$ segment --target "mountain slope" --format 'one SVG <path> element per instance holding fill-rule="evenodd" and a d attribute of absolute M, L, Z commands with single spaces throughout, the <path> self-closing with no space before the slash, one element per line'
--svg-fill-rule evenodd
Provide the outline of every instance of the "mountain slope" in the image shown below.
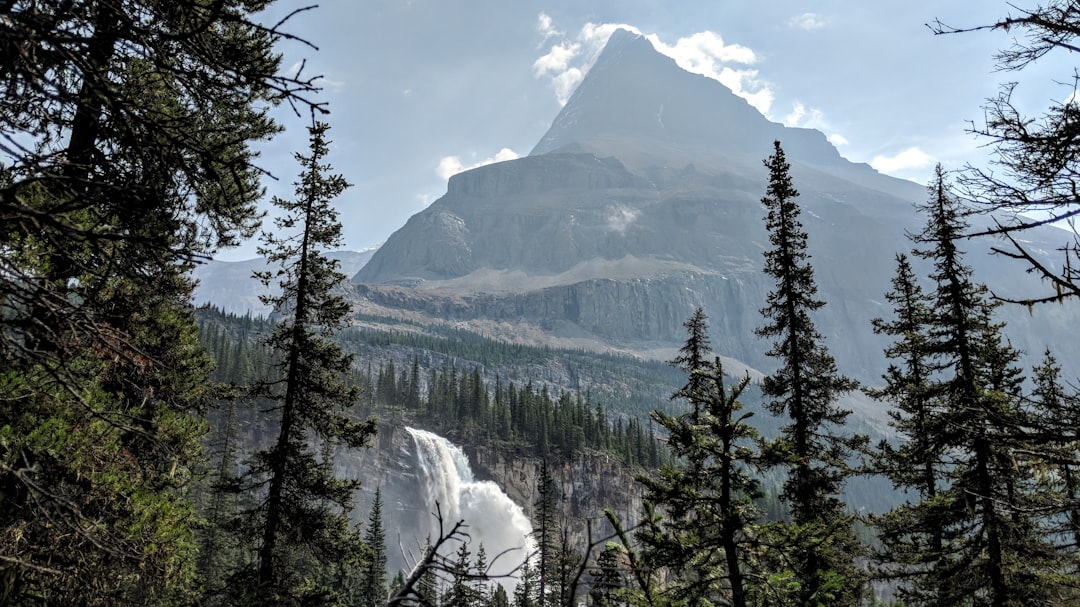
<path fill-rule="evenodd" d="M 253 278 L 253 271 L 266 271 L 269 267 L 264 257 L 234 262 L 215 260 L 211 260 L 198 266 L 193 270 L 192 275 L 198 282 L 193 295 L 194 305 L 213 304 L 226 312 L 242 315 L 249 313 L 255 316 L 269 314 L 270 309 L 259 300 L 259 296 L 267 292 L 261 282 Z M 340 271 L 347 276 L 355 275 L 370 259 L 375 252 L 373 248 L 362 251 L 337 251 L 329 253 L 329 257 L 338 261 L 340 265 Z"/>
<path fill-rule="evenodd" d="M 651 354 L 669 352 L 683 340 L 682 322 L 700 305 L 710 317 L 715 351 L 767 372 L 772 362 L 763 354 L 769 347 L 754 336 L 770 284 L 761 271 L 767 241 L 760 202 L 768 175 L 761 163 L 777 139 L 784 145 L 800 200 L 821 297 L 829 303 L 815 319 L 844 372 L 874 384 L 884 369 L 883 340 L 871 332 L 870 319 L 891 314 L 883 299 L 894 270 L 894 253 L 911 249 L 905 233 L 920 230 L 923 220 L 912 207 L 926 198 L 924 187 L 879 174 L 868 166 L 845 161 L 819 131 L 789 128 L 769 121 L 719 83 L 681 70 L 642 37 L 622 31 L 615 33 L 594 66 L 529 157 L 479 168 L 451 177 L 446 194 L 398 230 L 355 277 L 358 310 L 371 314 L 406 317 L 419 322 L 452 322 L 493 336 Z M 1077 321 L 1072 311 L 1010 311 L 1014 344 L 1038 355 L 1052 343 L 1060 359 L 1080 361 L 1080 348 L 1063 338 L 1062 326 Z M 1033 287 L 1021 267 L 983 254 L 989 243 L 979 240 L 966 246 L 977 276 L 1001 294 L 1018 294 Z M 1053 251 L 1055 235 L 1031 233 L 1037 247 Z"/>

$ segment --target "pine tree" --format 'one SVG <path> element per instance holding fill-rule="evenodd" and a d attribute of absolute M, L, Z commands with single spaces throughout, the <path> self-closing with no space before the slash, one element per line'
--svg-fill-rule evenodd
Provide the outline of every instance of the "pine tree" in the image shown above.
<path fill-rule="evenodd" d="M 592 605 L 596 607 L 618 607 L 626 603 L 619 596 L 620 591 L 625 588 L 626 583 L 625 576 L 620 565 L 620 556 L 622 552 L 617 544 L 610 544 L 605 546 L 596 559 L 595 567 L 589 571 L 592 581 L 589 596 Z"/>
<path fill-rule="evenodd" d="M 473 590 L 477 599 L 477 604 L 481 607 L 486 607 L 490 606 L 491 594 L 489 587 L 489 569 L 490 565 L 487 560 L 486 550 L 483 544 L 480 544 L 477 550 L 474 568 L 475 578 L 473 585 Z"/>
<path fill-rule="evenodd" d="M 367 549 L 367 553 L 361 575 L 360 600 L 360 607 L 380 607 L 385 603 L 387 595 L 386 578 L 387 555 L 386 551 L 385 534 L 382 517 L 382 508 L 381 487 L 377 487 L 375 493 L 364 536 L 364 543 Z"/>
<path fill-rule="evenodd" d="M 762 202 L 767 210 L 766 224 L 772 248 L 765 252 L 765 273 L 776 281 L 776 288 L 768 294 L 766 307 L 761 311 L 767 323 L 756 331 L 760 337 L 775 339 L 767 354 L 779 361 L 780 368 L 763 380 L 762 391 L 773 415 L 786 415 L 791 422 L 782 429 L 781 448 L 789 468 L 782 495 L 791 508 L 792 524 L 799 528 L 787 538 L 801 538 L 798 544 L 785 547 L 798 588 L 796 605 L 854 605 L 862 601 L 864 577 L 853 562 L 862 551 L 851 530 L 851 519 L 839 497 L 847 472 L 847 460 L 860 440 L 839 434 L 849 412 L 835 405 L 837 398 L 856 387 L 856 383 L 840 374 L 810 316 L 826 303 L 816 298 L 817 290 L 807 251 L 807 236 L 799 220 L 798 193 L 794 187 L 780 142 L 774 142 L 774 154 L 764 162 L 769 171 L 769 184 Z"/>
<path fill-rule="evenodd" d="M 889 322 L 878 318 L 873 321 L 874 331 L 896 339 L 884 352 L 892 362 L 884 376 L 885 387 L 866 391 L 871 396 L 891 403 L 890 424 L 901 438 L 898 447 L 882 440 L 874 456 L 875 467 L 891 480 L 895 487 L 909 491 L 918 498 L 915 504 L 935 504 L 943 479 L 943 450 L 935 440 L 942 421 L 940 400 L 934 398 L 931 387 L 934 364 L 929 347 L 928 326 L 934 315 L 932 303 L 919 284 L 908 258 L 897 254 L 897 271 L 886 299 L 893 305 L 895 318 Z M 890 562 L 884 569 L 885 577 L 895 574 L 899 578 L 910 578 L 910 570 L 925 571 L 939 564 L 943 551 L 945 530 L 927 521 L 920 505 L 904 505 L 875 520 L 884 552 Z M 917 603 L 918 597 L 907 594 L 912 587 L 924 595 L 934 595 L 940 590 L 932 587 L 939 580 L 927 579 L 918 583 L 901 586 L 899 592 L 903 598 Z"/>
<path fill-rule="evenodd" d="M 532 559 L 527 559 L 522 565 L 520 572 L 520 577 L 513 593 L 513 599 L 512 603 L 513 607 L 540 607 L 539 581 L 541 575 L 537 567 L 532 564 Z"/>
<path fill-rule="evenodd" d="M 45 2 L 12 0 L 0 7 L 0 129 L 6 140 L 0 174 L 0 412 L 0 494 L 0 595 L 10 602 L 47 601 L 57 604 L 165 604 L 174 590 L 194 587 L 194 518 L 188 485 L 201 459 L 199 436 L 206 430 L 198 415 L 208 405 L 209 366 L 194 335 L 188 272 L 197 260 L 254 233 L 262 191 L 251 145 L 277 132 L 264 107 L 277 102 L 297 102 L 316 88 L 308 80 L 277 75 L 281 63 L 272 46 L 285 33 L 252 17 L 270 2 L 158 2 Z"/>
<path fill-rule="evenodd" d="M 374 431 L 373 422 L 354 422 L 343 412 L 358 400 L 357 387 L 346 380 L 353 359 L 329 338 L 343 326 L 350 309 L 341 297 L 331 292 L 345 277 L 337 271 L 337 262 L 324 256 L 325 249 L 340 246 L 341 226 L 330 202 L 348 186 L 342 176 L 330 174 L 324 159 L 328 152 L 327 125 L 315 122 L 310 129 L 310 155 L 296 155 L 303 169 L 294 200 L 273 199 L 285 214 L 275 220 L 280 235 L 264 234 L 265 245 L 259 251 L 272 263 L 281 264 L 281 270 L 259 274 L 265 285 L 276 279 L 283 290 L 278 297 L 264 296 L 263 300 L 284 316 L 267 339 L 267 344 L 280 355 L 272 378 L 263 387 L 263 396 L 271 400 L 281 419 L 275 445 L 256 454 L 249 471 L 253 480 L 263 481 L 267 495 L 252 516 L 258 535 L 256 593 L 265 604 L 330 604 L 334 601 L 331 590 L 318 582 L 312 571 L 314 562 L 338 562 L 358 558 L 360 543 L 347 518 L 358 479 L 338 480 L 333 475 L 332 462 L 319 458 L 310 444 L 313 438 L 321 443 L 329 454 L 338 444 L 350 448 L 361 448 Z"/>
<path fill-rule="evenodd" d="M 1047 516 L 1049 520 L 1051 537 L 1055 538 L 1062 560 L 1062 568 L 1074 577 L 1080 574 L 1080 498 L 1080 462 L 1076 450 L 1080 442 L 1080 396 L 1066 392 L 1061 379 L 1062 369 L 1050 351 L 1046 349 L 1042 362 L 1033 369 L 1034 388 L 1031 399 L 1035 415 L 1035 443 L 1042 447 L 1030 456 L 1034 474 L 1045 485 L 1049 485 L 1051 491 Z"/>
<path fill-rule="evenodd" d="M 467 543 L 462 542 L 459 546 L 451 572 L 451 579 L 440 604 L 441 607 L 478 607 L 478 597 L 472 585 L 471 561 L 471 554 Z"/>
<path fill-rule="evenodd" d="M 758 481 L 749 473 L 760 464 L 755 430 L 745 422 L 750 417 L 738 399 L 749 383 L 748 377 L 727 388 L 719 356 L 708 362 L 709 349 L 706 318 L 700 307 L 685 325 L 690 336 L 673 363 L 687 373 L 687 383 L 672 396 L 690 404 L 690 411 L 675 418 L 657 409 L 651 416 L 667 431 L 669 452 L 679 463 L 663 467 L 657 475 L 640 478 L 646 489 L 646 498 L 664 517 L 649 519 L 638 536 L 643 544 L 643 559 L 653 567 L 671 571 L 672 581 L 664 591 L 674 603 L 692 606 L 722 604 L 743 607 L 749 604 L 745 571 L 754 524 L 759 514 L 753 502 L 762 494 Z"/>
<path fill-rule="evenodd" d="M 553 582 L 558 579 L 558 535 L 559 523 L 554 482 L 547 461 L 543 460 L 541 464 L 540 475 L 537 481 L 537 500 L 534 506 L 533 532 L 537 547 L 536 570 L 538 581 L 536 589 L 537 595 L 536 607 L 559 607 L 557 593 L 553 587 Z"/>
<path fill-rule="evenodd" d="M 930 447 L 908 449 L 926 461 L 933 461 L 938 484 L 930 498 L 927 485 L 919 502 L 899 507 L 884 517 L 886 555 L 894 555 L 895 565 L 913 581 L 903 589 L 906 602 L 917 605 L 954 605 L 968 602 L 993 607 L 1046 604 L 1056 591 L 1044 530 L 1035 516 L 1038 500 L 1031 469 L 1020 454 L 1025 449 L 1031 420 L 1022 407 L 1017 352 L 1009 346 L 992 317 L 994 306 L 985 287 L 974 282 L 957 245 L 967 226 L 960 203 L 950 194 L 943 171 L 938 167 L 927 204 L 920 207 L 928 216 L 926 228 L 913 239 L 924 247 L 915 254 L 932 262 L 930 306 L 934 311 L 915 332 L 919 341 L 904 338 L 896 349 L 915 342 L 919 350 L 907 354 L 924 356 L 932 373 L 925 384 L 901 394 L 918 396 L 931 405 L 920 426 L 901 426 L 914 445 Z M 925 462 L 916 461 L 915 483 L 923 483 Z M 887 455 L 886 460 L 899 467 L 910 465 L 910 461 Z"/>

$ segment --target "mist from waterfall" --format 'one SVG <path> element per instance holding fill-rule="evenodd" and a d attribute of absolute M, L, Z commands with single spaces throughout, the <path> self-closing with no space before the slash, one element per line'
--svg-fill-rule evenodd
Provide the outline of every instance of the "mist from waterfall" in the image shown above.
<path fill-rule="evenodd" d="M 434 513 L 437 500 L 443 518 L 445 531 L 449 531 L 456 522 L 462 520 L 469 526 L 465 529 L 471 538 L 469 548 L 474 558 L 479 547 L 483 544 L 493 574 L 506 573 L 518 566 L 531 553 L 533 545 L 531 523 L 520 506 L 515 503 L 493 481 L 476 481 L 467 457 L 460 448 L 439 435 L 422 430 L 406 428 L 413 439 L 430 512 Z M 439 532 L 437 520 L 432 515 L 428 533 L 434 542 Z M 509 593 L 517 583 L 514 579 L 499 580 Z M 496 561 L 491 560 L 502 554 Z"/>

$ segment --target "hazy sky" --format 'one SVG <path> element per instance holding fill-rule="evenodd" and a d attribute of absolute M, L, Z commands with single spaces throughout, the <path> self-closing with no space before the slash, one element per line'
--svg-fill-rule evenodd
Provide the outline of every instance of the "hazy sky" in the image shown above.
<path fill-rule="evenodd" d="M 925 24 L 936 19 L 957 27 L 985 24 L 1011 10 L 998 0 L 909 0 L 905 2 L 853 0 L 734 2 L 710 0 L 326 0 L 318 7 L 295 16 L 287 29 L 309 40 L 318 51 L 293 43 L 281 47 L 290 66 L 306 58 L 308 73 L 323 75 L 333 144 L 330 162 L 355 185 L 337 200 L 348 249 L 360 249 L 383 242 L 411 216 L 445 193 L 448 175 L 479 164 L 526 155 L 539 140 L 613 29 L 620 25 L 648 36 L 655 46 L 687 69 L 716 77 L 752 103 L 770 120 L 822 130 L 849 160 L 868 163 L 884 173 L 924 182 L 938 161 L 948 169 L 985 161 L 986 151 L 966 129 L 981 122 L 984 100 L 997 94 L 999 83 L 1021 79 L 1017 100 L 1035 111 L 1072 92 L 1058 83 L 1071 75 L 1072 66 L 1057 58 L 1020 74 L 995 71 L 993 53 L 1011 43 L 1011 34 L 994 31 L 935 37 Z M 305 149 L 307 120 L 278 112 L 288 131 L 263 149 L 263 162 L 280 180 L 267 184 L 271 193 L 290 195 L 296 169 L 291 152 Z M 224 260 L 254 257 L 254 244 L 223 253 Z M 280 15 L 308 4 L 281 0 L 272 15 Z"/>

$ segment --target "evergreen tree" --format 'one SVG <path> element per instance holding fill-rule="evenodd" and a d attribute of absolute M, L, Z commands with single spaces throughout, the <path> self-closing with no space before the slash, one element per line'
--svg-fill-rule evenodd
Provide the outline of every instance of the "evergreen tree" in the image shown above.
<path fill-rule="evenodd" d="M 265 246 L 259 250 L 272 263 L 281 264 L 281 270 L 259 274 L 265 285 L 276 279 L 283 290 L 278 297 L 264 296 L 263 301 L 285 316 L 267 338 L 267 344 L 280 355 L 272 377 L 263 387 L 263 396 L 271 400 L 281 419 L 275 445 L 256 454 L 250 469 L 251 479 L 263 482 L 267 494 L 251 517 L 258 535 L 257 567 L 254 580 L 257 594 L 265 604 L 334 604 L 333 592 L 315 576 L 314 563 L 338 563 L 359 557 L 360 539 L 350 526 L 347 515 L 359 480 L 340 480 L 333 477 L 332 462 L 318 457 L 311 445 L 312 438 L 323 444 L 326 454 L 339 444 L 349 448 L 361 448 L 374 430 L 373 422 L 362 423 L 351 420 L 343 411 L 358 400 L 357 387 L 346 380 L 353 359 L 329 338 L 343 326 L 350 309 L 341 297 L 331 292 L 345 277 L 337 271 L 337 262 L 325 257 L 324 250 L 340 245 L 341 226 L 330 202 L 348 186 L 342 176 L 332 174 L 324 161 L 327 151 L 326 124 L 315 122 L 310 129 L 310 155 L 296 155 L 303 169 L 294 200 L 273 199 L 285 215 L 275 220 L 280 235 L 264 235 Z"/>
<path fill-rule="evenodd" d="M 440 603 L 441 607 L 478 607 L 479 598 L 472 585 L 471 556 L 467 543 L 462 542 L 459 546 L 451 571 L 451 579 Z"/>
<path fill-rule="evenodd" d="M 625 576 L 620 565 L 619 558 L 622 552 L 617 544 L 607 544 L 596 559 L 595 567 L 589 571 L 592 581 L 589 596 L 592 605 L 596 607 L 619 607 L 625 604 L 619 595 L 621 590 L 625 588 L 626 583 Z"/>
<path fill-rule="evenodd" d="M 915 444 L 933 446 L 920 457 L 936 460 L 938 483 L 933 496 L 895 510 L 884 517 L 887 552 L 913 581 L 903 590 L 909 604 L 948 605 L 971 603 L 993 607 L 1047 604 L 1057 591 L 1049 558 L 1052 552 L 1036 517 L 1038 499 L 1031 470 L 1020 453 L 1029 449 L 1026 440 L 1031 419 L 1021 407 L 1020 372 L 1015 365 L 1018 355 L 1001 336 L 1002 325 L 991 320 L 994 307 L 984 286 L 974 283 L 957 244 L 967 226 L 961 205 L 949 192 L 942 169 L 938 167 L 927 204 L 919 208 L 928 214 L 926 227 L 914 240 L 925 248 L 915 253 L 933 262 L 931 308 L 935 311 L 917 331 L 932 373 L 927 384 L 908 394 L 926 395 L 932 405 L 921 426 L 904 425 L 902 429 Z M 904 459 L 888 458 L 899 468 L 910 464 Z"/>
<path fill-rule="evenodd" d="M 663 467 L 657 476 L 640 478 L 646 488 L 646 499 L 665 517 L 648 519 L 639 537 L 644 545 L 643 560 L 654 568 L 667 568 L 673 580 L 664 591 L 674 603 L 694 607 L 713 604 L 749 605 L 745 569 L 758 511 L 753 501 L 762 495 L 758 481 L 749 474 L 759 463 L 756 431 L 745 422 L 750 417 L 738 399 L 750 381 L 748 377 L 728 389 L 719 356 L 708 362 L 707 322 L 700 307 L 685 324 L 690 336 L 673 363 L 687 373 L 687 383 L 672 396 L 689 402 L 690 411 L 675 418 L 657 409 L 651 416 L 668 432 L 668 449 L 678 463 Z"/>
<path fill-rule="evenodd" d="M 537 482 L 537 500 L 534 506 L 533 532 L 537 547 L 536 570 L 538 580 L 536 589 L 537 595 L 536 607 L 558 607 L 558 596 L 552 584 L 558 577 L 558 538 L 559 522 L 554 483 L 547 461 L 543 460 L 541 464 L 540 475 Z"/>
<path fill-rule="evenodd" d="M 896 339 L 884 352 L 892 362 L 884 376 L 885 387 L 866 391 L 871 396 L 891 403 L 890 422 L 901 438 L 898 447 L 882 440 L 874 456 L 875 467 L 891 480 L 895 487 L 910 491 L 919 498 L 916 503 L 935 504 L 944 475 L 943 449 L 935 439 L 942 422 L 940 399 L 935 399 L 930 388 L 934 366 L 929 347 L 928 326 L 934 315 L 932 304 L 918 282 L 906 255 L 897 255 L 897 272 L 892 282 L 893 289 L 885 297 L 893 306 L 895 318 L 889 322 L 878 318 L 873 321 L 874 331 Z M 922 506 L 903 505 L 875 520 L 883 550 L 891 563 L 884 568 L 886 576 L 895 575 L 900 578 L 910 578 L 910 570 L 925 571 L 937 565 L 942 557 L 944 544 L 944 529 L 927 521 L 921 512 Z M 943 580 L 926 579 L 916 584 L 906 584 L 898 590 L 907 601 L 918 602 L 918 598 L 908 593 L 914 587 L 923 596 L 933 596 L 940 591 L 932 585 Z"/>
<path fill-rule="evenodd" d="M 1080 201 L 1076 194 L 1080 184 L 1080 147 L 1076 146 L 1075 124 L 1080 107 L 1075 94 L 1076 76 L 1071 67 L 1056 83 L 1064 87 L 1061 95 L 1039 114 L 1031 114 L 1013 101 L 1022 83 L 1010 82 L 1002 85 L 999 94 L 987 100 L 983 112 L 985 123 L 971 130 L 993 149 L 990 168 L 969 167 L 960 182 L 964 197 L 1009 217 L 1010 221 L 988 231 L 1007 241 L 992 247 L 998 252 L 1021 261 L 1050 285 L 1049 292 L 1022 299 L 1027 304 L 1060 300 L 1080 295 L 1080 238 L 1074 233 L 1060 248 L 1064 258 L 1057 264 L 1049 262 L 1043 254 L 1030 248 L 1018 231 L 1075 217 L 1080 210 Z M 1077 50 L 1080 33 L 1080 8 L 1074 0 L 1046 0 L 1029 8 L 1009 3 L 1010 14 L 991 23 L 969 28 L 954 28 L 937 21 L 930 26 L 938 34 L 993 30 L 1007 32 L 1011 46 L 996 53 L 996 68 L 1017 73 L 1044 59 L 1065 58 L 1064 66 Z"/>
<path fill-rule="evenodd" d="M 848 471 L 847 460 L 859 443 L 858 438 L 844 437 L 839 433 L 849 413 L 834 404 L 839 396 L 856 388 L 856 383 L 840 374 L 810 316 L 826 303 L 816 298 L 817 290 L 807 251 L 807 236 L 799 220 L 798 193 L 794 187 L 780 142 L 774 143 L 774 153 L 764 162 L 769 171 L 769 184 L 762 202 L 767 211 L 766 225 L 772 247 L 765 252 L 765 272 L 776 281 L 775 289 L 768 294 L 766 307 L 762 311 L 766 324 L 755 331 L 760 337 L 774 339 L 768 355 L 777 359 L 781 367 L 763 380 L 762 391 L 773 415 L 786 415 L 791 422 L 783 428 L 778 451 L 782 453 L 789 468 L 782 496 L 789 504 L 796 533 L 787 538 L 801 537 L 798 544 L 784 547 L 798 588 L 795 605 L 857 605 L 863 598 L 864 577 L 853 561 L 862 552 L 851 529 L 852 518 L 839 498 Z"/>
<path fill-rule="evenodd" d="M 386 551 L 385 534 L 382 517 L 382 510 L 381 487 L 377 487 L 368 519 L 368 523 L 364 536 L 364 541 L 367 551 L 361 576 L 360 599 L 360 607 L 380 607 L 385 603 L 387 595 L 386 577 L 387 555 Z"/>
<path fill-rule="evenodd" d="M 489 607 L 510 607 L 510 601 L 505 589 L 501 584 L 495 584 L 490 593 L 487 603 Z"/>
<path fill-rule="evenodd" d="M 1076 577 L 1080 572 L 1080 490 L 1080 462 L 1077 457 L 1080 443 L 1080 397 L 1066 392 L 1061 379 L 1062 368 L 1048 349 L 1042 362 L 1032 370 L 1034 387 L 1031 399 L 1035 413 L 1034 443 L 1043 447 L 1030 456 L 1034 474 L 1045 485 L 1049 485 L 1051 491 L 1047 517 L 1050 527 L 1051 537 L 1056 539 L 1064 570 Z"/>
<path fill-rule="evenodd" d="M 527 559 L 522 565 L 520 572 L 520 577 L 514 590 L 512 603 L 513 607 L 540 607 L 539 596 L 540 598 L 539 587 L 540 573 L 537 567 L 532 564 L 532 559 Z"/>
<path fill-rule="evenodd" d="M 473 591 L 476 597 L 477 604 L 481 607 L 488 607 L 491 599 L 491 593 L 489 589 L 489 565 L 485 548 L 481 543 L 477 550 L 474 568 L 475 574 L 474 576 Z"/>
<path fill-rule="evenodd" d="M 219 596 L 223 593 L 228 571 L 239 555 L 229 527 L 237 512 L 239 487 L 236 469 L 238 461 L 238 398 L 229 398 L 224 405 L 224 415 L 215 432 L 216 453 L 210 453 L 217 458 L 217 465 L 210 478 L 205 507 L 206 526 L 200 537 L 200 550 L 197 567 L 205 586 L 203 593 L 205 599 Z"/>
<path fill-rule="evenodd" d="M 9 603 L 42 602 L 71 605 L 168 603 L 172 592 L 194 587 L 194 520 L 188 484 L 201 458 L 199 439 L 206 426 L 197 418 L 206 405 L 209 367 L 195 337 L 188 273 L 195 261 L 254 232 L 261 189 L 250 143 L 271 137 L 277 129 L 264 109 L 273 102 L 294 101 L 315 90 L 309 81 L 278 75 L 279 61 L 272 46 L 284 33 L 252 17 L 270 2 L 117 1 L 77 3 L 12 0 L 0 7 L 0 130 L 5 136 L 0 182 L 0 452 L 0 593 Z"/>

